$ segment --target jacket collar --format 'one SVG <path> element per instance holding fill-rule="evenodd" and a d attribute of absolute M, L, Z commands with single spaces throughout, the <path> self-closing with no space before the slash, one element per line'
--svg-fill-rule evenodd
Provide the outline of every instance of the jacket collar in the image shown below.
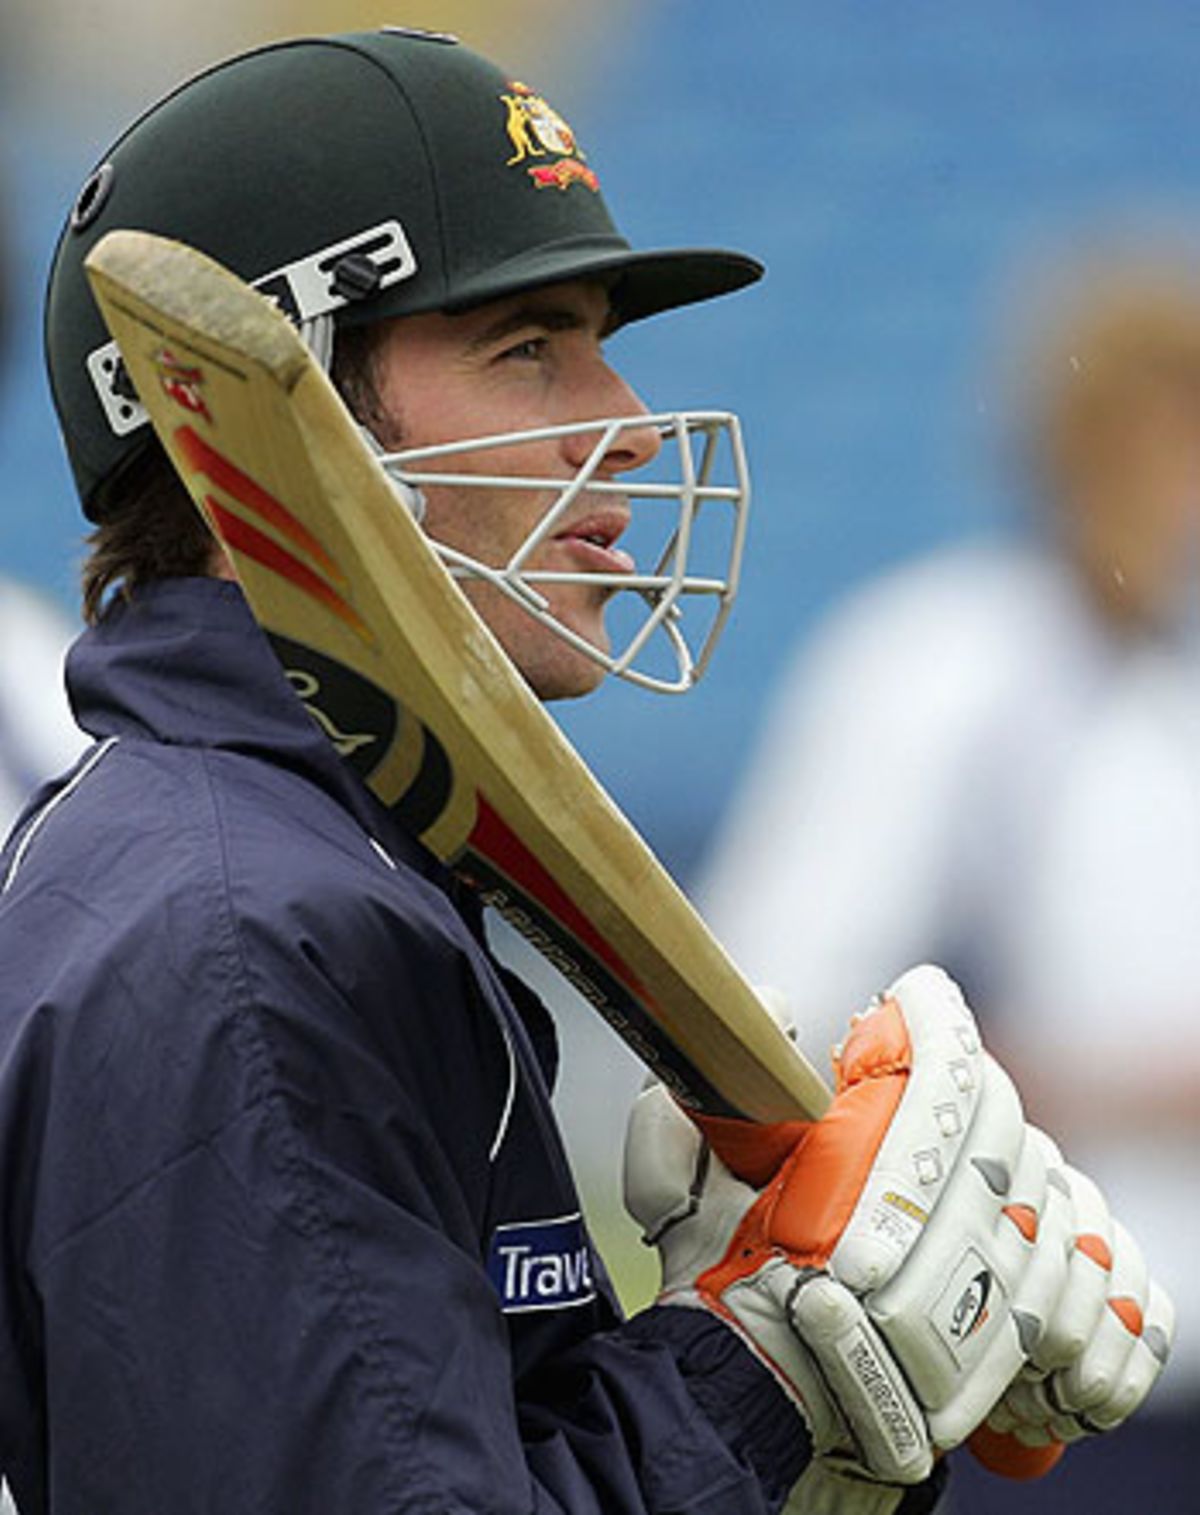
<path fill-rule="evenodd" d="M 349 810 L 368 833 L 445 888 L 448 872 L 401 827 L 343 760 L 302 707 L 237 584 L 209 577 L 162 580 L 138 590 L 130 600 L 119 599 L 72 645 L 66 664 L 67 689 L 78 723 L 99 741 L 113 736 L 242 753 L 303 774 Z"/>

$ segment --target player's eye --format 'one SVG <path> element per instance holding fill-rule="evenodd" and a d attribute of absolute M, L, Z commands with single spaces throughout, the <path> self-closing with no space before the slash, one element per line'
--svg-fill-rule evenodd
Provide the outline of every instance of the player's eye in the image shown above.
<path fill-rule="evenodd" d="M 548 348 L 548 339 L 544 336 L 530 337 L 505 347 L 499 355 L 501 360 L 536 361 L 544 356 Z"/>

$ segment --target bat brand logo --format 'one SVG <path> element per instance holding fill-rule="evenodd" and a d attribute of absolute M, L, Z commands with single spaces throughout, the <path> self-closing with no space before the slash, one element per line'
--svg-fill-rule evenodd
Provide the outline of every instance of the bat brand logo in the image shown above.
<path fill-rule="evenodd" d="M 396 705 L 389 695 L 344 664 L 273 630 L 268 636 L 290 684 L 306 708 L 348 764 L 367 782 L 395 739 L 398 720 Z"/>
<path fill-rule="evenodd" d="M 212 424 L 212 418 L 201 392 L 205 380 L 202 368 L 196 364 L 190 364 L 180 360 L 169 348 L 163 347 L 153 356 L 161 387 L 170 400 L 192 414 L 201 416 Z"/>
<path fill-rule="evenodd" d="M 378 741 L 378 735 L 372 732 L 358 733 L 343 731 L 335 724 L 334 719 L 321 707 L 322 690 L 320 682 L 314 675 L 303 669 L 285 669 L 286 677 L 308 712 L 321 728 L 343 758 L 350 759 L 362 749 Z"/>
<path fill-rule="evenodd" d="M 490 1241 L 487 1270 L 505 1313 L 520 1313 L 577 1306 L 588 1303 L 595 1295 L 591 1253 L 580 1213 L 552 1219 L 498 1226 Z"/>
<path fill-rule="evenodd" d="M 558 160 L 550 164 L 532 164 L 526 171 L 532 183 L 539 188 L 550 187 L 565 190 L 578 182 L 594 192 L 599 190 L 598 176 L 583 161 L 585 157 L 571 128 L 559 113 L 525 84 L 513 80 L 510 84 L 510 93 L 499 96 L 506 109 L 506 129 L 513 151 L 506 166 L 520 164 L 531 158 L 544 158 L 552 154 Z"/>
<path fill-rule="evenodd" d="M 381 766 L 394 759 L 398 746 L 403 746 L 405 729 L 417 732 L 418 763 L 394 799 L 388 798 L 389 807 L 403 828 L 418 837 L 441 818 L 452 798 L 453 776 L 449 758 L 434 734 L 406 713 L 392 694 L 349 665 L 273 630 L 268 635 L 290 683 L 307 710 L 344 759 L 365 782 L 371 783 Z"/>

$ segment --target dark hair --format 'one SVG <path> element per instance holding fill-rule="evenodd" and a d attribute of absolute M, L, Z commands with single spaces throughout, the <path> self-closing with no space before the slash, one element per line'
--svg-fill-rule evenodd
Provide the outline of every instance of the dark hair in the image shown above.
<path fill-rule="evenodd" d="M 141 587 L 156 580 L 212 574 L 216 551 L 214 539 L 156 438 L 149 438 L 124 467 L 103 481 L 96 494 L 96 512 L 101 522 L 87 538 L 88 554 L 81 571 L 82 609 L 86 623 L 95 624 L 114 595 L 129 598 Z M 364 424 L 380 427 L 383 418 L 375 376 L 374 360 L 379 328 L 366 325 L 337 334 L 331 368 L 334 382 L 354 417 Z"/>
<path fill-rule="evenodd" d="M 97 509 L 103 520 L 87 538 L 89 553 L 81 572 L 83 617 L 91 625 L 99 619 L 114 593 L 129 598 L 147 582 L 169 578 L 208 575 L 214 560 L 214 540 L 157 439 L 153 438 L 115 475 L 105 480 L 97 493 Z"/>

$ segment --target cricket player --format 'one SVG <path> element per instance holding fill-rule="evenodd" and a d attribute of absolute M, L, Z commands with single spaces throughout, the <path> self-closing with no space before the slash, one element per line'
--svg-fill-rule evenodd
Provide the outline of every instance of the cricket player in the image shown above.
<path fill-rule="evenodd" d="M 1024 1118 L 1012 1082 L 981 1048 L 971 1012 L 937 969 L 915 969 L 849 1028 L 832 1116 L 792 1130 L 766 1169 L 726 1168 L 660 1087 L 647 1089 L 628 1126 L 627 1201 L 664 1260 L 662 1300 L 624 1319 L 590 1240 L 549 1101 L 558 1056 L 545 1008 L 490 956 L 477 904 L 375 799 L 304 707 L 151 435 L 84 283 L 82 257 L 112 227 L 152 229 L 198 246 L 271 295 L 295 319 L 397 475 L 397 509 L 412 509 L 525 679 L 546 700 L 587 694 L 614 665 L 605 606 L 644 573 L 620 544 L 637 495 L 537 484 L 574 477 L 592 456 L 597 419 L 620 418 L 594 476 L 612 486 L 657 460 L 664 432 L 608 361 L 604 343 L 623 324 L 754 283 L 757 262 L 719 249 L 636 253 L 612 225 L 596 165 L 550 101 L 450 38 L 391 30 L 280 43 L 216 66 L 145 113 L 87 178 L 64 229 L 50 278 L 45 331 L 53 395 L 92 538 L 83 584 L 89 627 L 68 658 L 70 699 L 93 744 L 74 769 L 33 796 L 0 859 L 0 1462 L 22 1512 L 499 1515 L 763 1515 L 790 1506 L 809 1515 L 917 1515 L 937 1502 L 950 1449 L 990 1418 L 992 1440 L 1026 1448 L 1115 1426 L 1143 1400 L 1170 1345 L 1170 1308 L 1099 1195 Z M 458 482 L 422 485 L 406 453 L 459 442 Z M 897 1206 L 893 1174 L 918 1166 L 924 1202 Z M 524 561 L 527 587 L 501 585 L 496 568 Z M 536 529 L 561 498 L 571 501 L 549 534 Z"/>

